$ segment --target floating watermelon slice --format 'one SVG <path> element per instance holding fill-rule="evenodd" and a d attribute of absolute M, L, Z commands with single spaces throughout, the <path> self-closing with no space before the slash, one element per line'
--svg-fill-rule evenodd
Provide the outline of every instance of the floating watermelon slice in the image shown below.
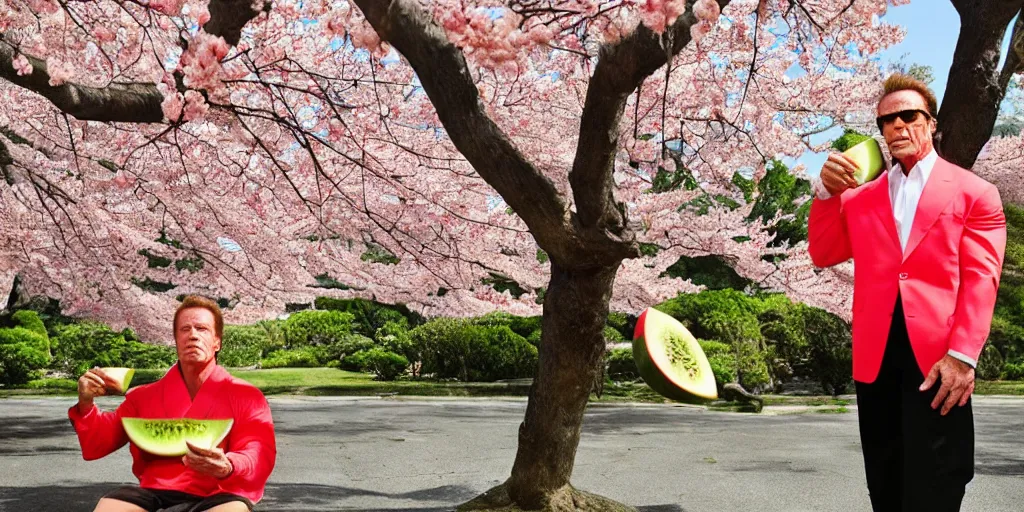
<path fill-rule="evenodd" d="M 676 319 L 654 308 L 648 308 L 639 316 L 634 333 L 633 352 L 635 362 L 641 376 L 651 388 L 666 398 L 688 403 L 704 403 L 718 398 L 715 377 L 705 354 L 694 336 Z"/>

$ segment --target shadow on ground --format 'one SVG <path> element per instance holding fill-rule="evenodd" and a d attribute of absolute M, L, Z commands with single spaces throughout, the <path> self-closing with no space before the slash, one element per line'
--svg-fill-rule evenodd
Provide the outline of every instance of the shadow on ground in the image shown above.
<path fill-rule="evenodd" d="M 339 511 L 372 512 L 449 512 L 457 504 L 467 501 L 478 493 L 468 487 L 449 485 L 402 493 L 387 493 L 347 487 L 310 484 L 268 484 L 265 498 L 255 507 L 257 512 Z M 34 487 L 0 487 L 0 510 L 34 510 L 53 512 L 90 512 L 103 494 L 122 485 L 121 483 L 75 484 Z M 387 502 L 409 500 L 408 506 L 386 506 L 370 508 L 357 508 L 342 503 L 347 499 L 358 498 L 362 501 L 378 497 Z M 640 512 L 686 512 L 684 508 L 677 505 L 638 506 Z M 452 506 L 428 507 L 417 507 L 417 502 L 452 503 Z"/>
<path fill-rule="evenodd" d="M 34 440 L 61 437 L 73 431 L 71 424 L 67 417 L 57 418 L 49 418 L 37 416 L 0 417 L 0 439 L 7 440 Z"/>

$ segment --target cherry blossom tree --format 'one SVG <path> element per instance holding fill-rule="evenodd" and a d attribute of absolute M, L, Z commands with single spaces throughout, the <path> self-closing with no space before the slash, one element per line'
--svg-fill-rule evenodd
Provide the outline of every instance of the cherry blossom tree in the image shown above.
<path fill-rule="evenodd" d="M 881 72 L 872 57 L 901 38 L 902 30 L 878 19 L 895 0 L 552 0 L 472 1 L 361 0 L 332 2 L 199 0 L 0 0 L 0 287 L 6 290 L 16 272 L 26 293 L 60 297 L 68 312 L 135 327 L 146 339 L 164 339 L 176 295 L 197 292 L 223 299 L 231 322 L 255 321 L 321 294 L 408 303 L 423 314 L 472 315 L 497 308 L 516 314 L 543 314 L 540 363 L 519 435 L 519 449 L 508 481 L 469 505 L 555 509 L 593 508 L 602 501 L 569 485 L 584 411 L 604 345 L 601 334 L 609 309 L 632 312 L 698 286 L 664 273 L 680 256 L 722 255 L 742 276 L 802 301 L 848 316 L 850 268 L 815 270 L 801 245 L 773 247 L 763 224 L 747 220 L 752 204 L 744 201 L 736 177 L 758 180 L 770 160 L 822 149 L 810 137 L 852 119 L 872 117 Z M 679 176 L 686 185 L 653 193 L 658 176 Z M 737 199 L 739 207 L 688 208 L 711 198 Z M 488 281 L 513 281 L 524 293 L 498 292 Z"/>

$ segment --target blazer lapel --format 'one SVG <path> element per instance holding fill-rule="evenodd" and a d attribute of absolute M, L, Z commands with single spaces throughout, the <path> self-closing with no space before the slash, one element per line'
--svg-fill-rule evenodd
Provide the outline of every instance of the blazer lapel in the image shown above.
<path fill-rule="evenodd" d="M 953 171 L 951 165 L 939 157 L 935 163 L 931 174 L 922 192 L 915 215 L 914 220 L 903 257 L 905 261 L 935 223 L 941 213 L 951 201 L 957 188 L 953 180 Z"/>
<path fill-rule="evenodd" d="M 872 209 L 879 217 L 882 224 L 889 235 L 891 241 L 897 248 L 900 246 L 899 237 L 896 228 L 891 199 L 889 195 L 889 187 L 888 172 L 883 172 L 882 176 L 874 181 L 875 188 L 869 192 L 873 194 L 872 201 L 875 205 Z"/>

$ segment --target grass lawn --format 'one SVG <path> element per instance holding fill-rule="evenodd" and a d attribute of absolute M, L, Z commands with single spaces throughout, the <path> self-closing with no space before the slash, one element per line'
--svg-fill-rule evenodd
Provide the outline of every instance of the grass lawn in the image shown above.
<path fill-rule="evenodd" d="M 231 374 L 253 384 L 269 395 L 348 396 L 370 396 L 387 395 L 472 397 L 499 396 L 527 396 L 529 392 L 529 381 L 486 383 L 441 382 L 425 380 L 402 380 L 390 382 L 375 381 L 372 375 L 329 368 L 279 368 L 258 370 L 228 369 Z M 641 402 L 648 403 L 670 403 L 641 382 L 606 383 L 599 398 L 596 393 L 591 394 L 591 403 Z M 38 379 L 19 389 L 0 389 L 0 397 L 32 395 L 74 395 L 77 391 L 76 381 L 69 379 Z M 764 394 L 765 406 L 786 405 L 821 406 L 843 411 L 852 401 L 825 396 L 797 396 Z M 975 393 L 979 395 L 1024 395 L 1024 381 L 978 381 Z M 138 370 L 131 386 L 153 382 L 164 374 L 165 370 Z M 727 403 L 717 402 L 712 408 L 730 407 Z"/>

